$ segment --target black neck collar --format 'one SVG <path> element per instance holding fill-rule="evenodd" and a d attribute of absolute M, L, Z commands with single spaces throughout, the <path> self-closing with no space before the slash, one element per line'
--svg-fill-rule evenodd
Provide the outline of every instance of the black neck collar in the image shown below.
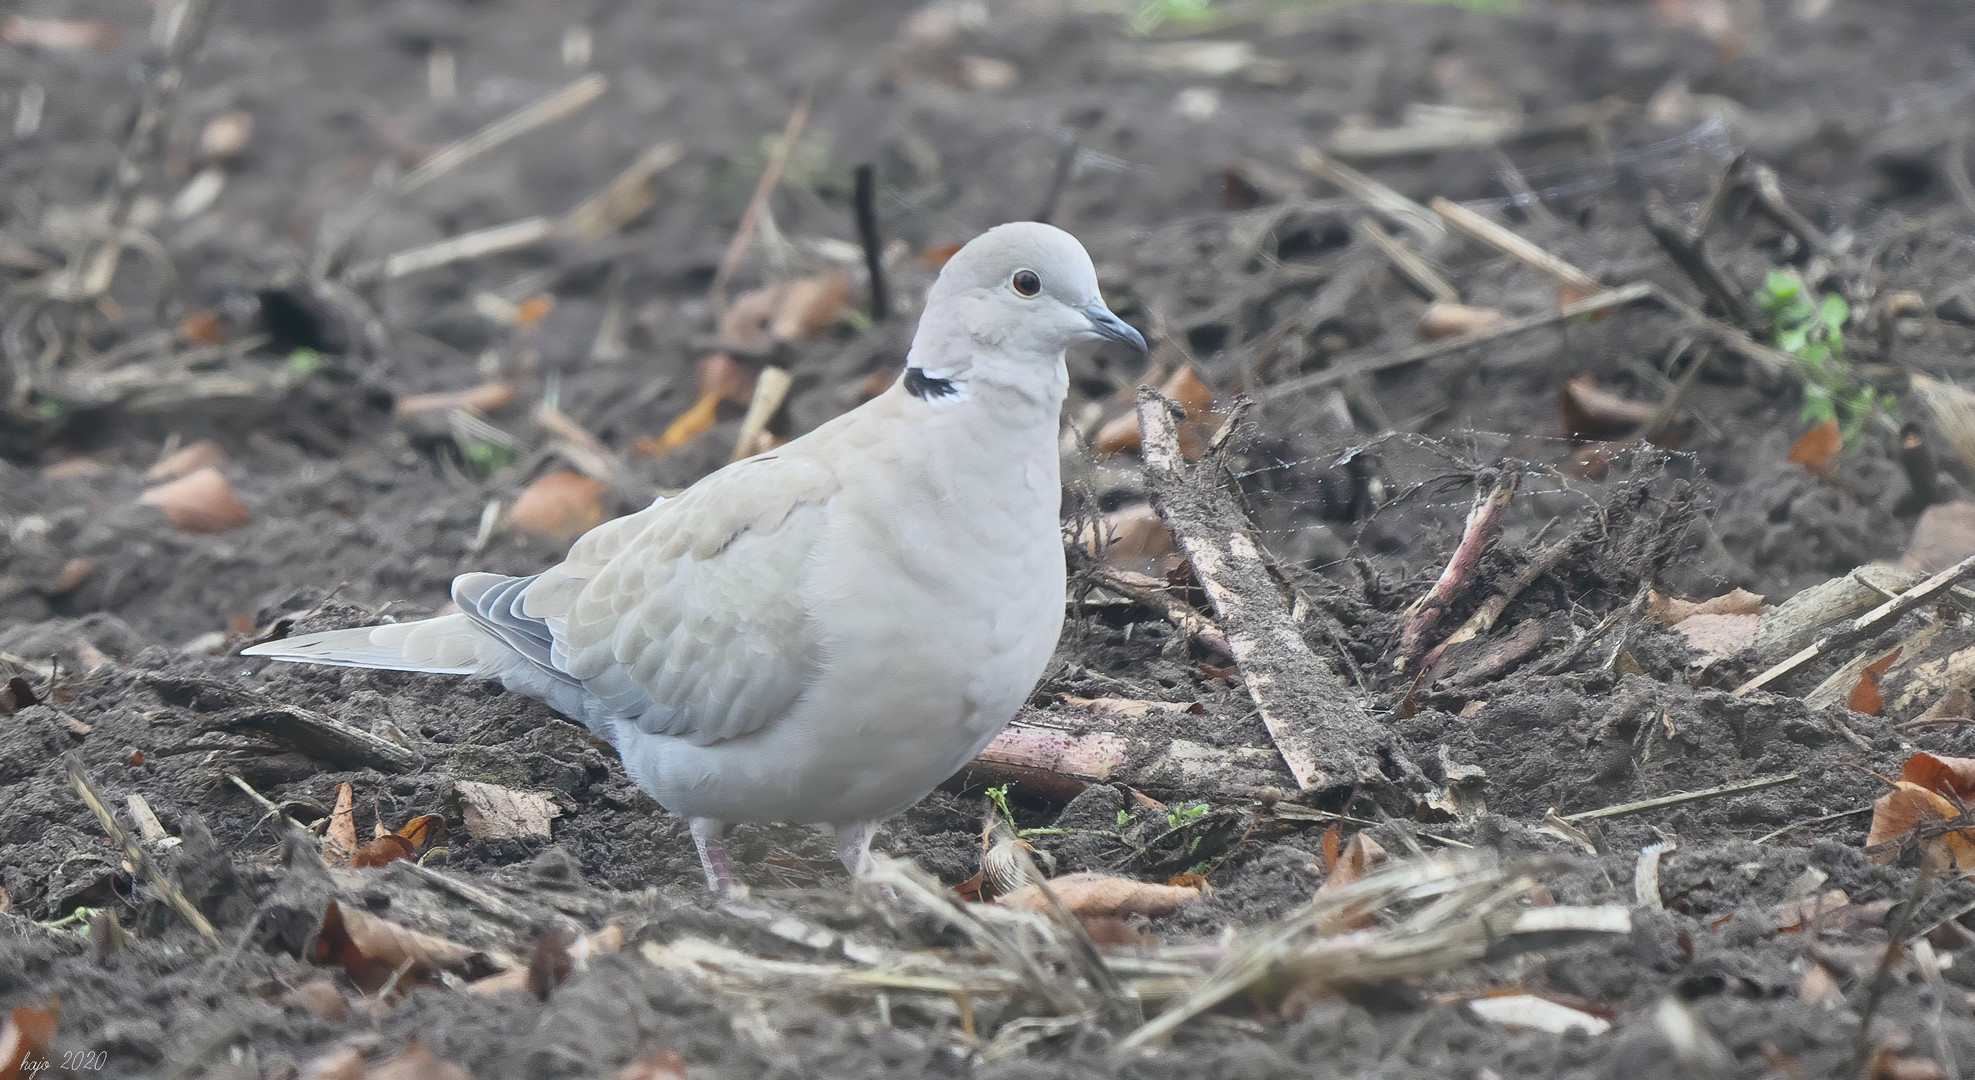
<path fill-rule="evenodd" d="M 912 367 L 905 370 L 903 382 L 907 392 L 916 398 L 929 401 L 956 395 L 961 391 L 956 381 L 929 376 L 921 368 Z"/>

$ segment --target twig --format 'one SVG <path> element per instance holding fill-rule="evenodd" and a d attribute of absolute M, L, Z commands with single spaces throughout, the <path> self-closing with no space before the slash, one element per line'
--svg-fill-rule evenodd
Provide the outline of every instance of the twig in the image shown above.
<path fill-rule="evenodd" d="M 1293 795 L 1277 752 L 1258 748 L 1221 748 L 1179 737 L 1151 726 L 1141 730 L 1121 719 L 1118 730 L 1091 730 L 1091 717 L 1029 713 L 1003 730 L 962 773 L 963 784 L 1011 781 L 1040 796 L 1067 802 L 1091 784 L 1125 784 L 1137 790 L 1174 796 L 1279 800 Z"/>
<path fill-rule="evenodd" d="M 1410 618 L 1402 633 L 1394 668 L 1399 673 L 1426 648 L 1425 639 L 1449 607 L 1463 596 L 1472 583 L 1481 559 L 1502 531 L 1505 514 L 1518 486 L 1518 474 L 1512 469 L 1499 470 L 1486 486 L 1477 481 L 1475 497 L 1461 537 L 1442 572 L 1431 588 L 1409 610 Z"/>
<path fill-rule="evenodd" d="M 650 184 L 651 179 L 683 159 L 685 153 L 676 141 L 665 141 L 649 148 L 612 178 L 602 189 L 566 213 L 560 223 L 561 230 L 583 243 L 594 243 L 641 215 L 657 201 Z"/>
<path fill-rule="evenodd" d="M 1611 818 L 1725 795 L 1742 793 L 1800 780 L 1800 774 L 1793 772 L 1725 784 L 1698 790 L 1676 793 L 1608 807 L 1560 816 L 1565 822 L 1574 822 Z"/>
<path fill-rule="evenodd" d="M 1828 822 L 1871 812 L 1874 808 L 1868 805 L 1791 823 L 1765 834 L 1754 841 L 1758 846 L 1764 844 L 1785 833 L 1801 827 Z M 1971 909 L 1975 909 L 1975 905 L 1971 905 Z"/>
<path fill-rule="evenodd" d="M 1740 294 L 1729 286 L 1705 251 L 1703 237 L 1682 225 L 1667 207 L 1657 193 L 1649 193 L 1643 211 L 1643 220 L 1648 230 L 1675 264 L 1732 323 L 1744 327 L 1753 325 L 1749 310 Z"/>
<path fill-rule="evenodd" d="M 786 368 L 770 365 L 762 369 L 756 379 L 748 407 L 740 426 L 729 462 L 738 461 L 755 453 L 752 446 L 784 402 L 792 382 L 792 377 Z"/>
<path fill-rule="evenodd" d="M 774 148 L 745 209 L 740 223 L 717 268 L 710 292 L 716 311 L 724 312 L 727 306 L 727 292 L 730 279 L 747 252 L 766 204 L 807 121 L 811 105 L 811 95 L 806 91 L 795 105 L 785 125 L 780 141 Z"/>
<path fill-rule="evenodd" d="M 1073 173 L 1080 150 L 1080 139 L 1072 132 L 1064 137 L 1056 159 L 1049 186 L 1032 219 L 1042 223 L 1050 223 L 1056 214 L 1062 196 Z"/>
<path fill-rule="evenodd" d="M 1865 1077 L 1867 1066 L 1873 1055 L 1872 1022 L 1883 1002 L 1893 965 L 1907 953 L 1908 933 L 1921 902 L 1934 883 L 1934 872 L 1924 865 L 1914 879 L 1887 930 L 1888 937 L 1867 987 L 1865 1000 L 1860 1012 L 1849 1076 Z"/>
<path fill-rule="evenodd" d="M 1356 223 L 1356 230 L 1360 236 L 1370 242 L 1390 261 L 1395 272 L 1424 298 L 1432 301 L 1459 302 L 1459 292 L 1423 259 L 1402 244 L 1369 218 L 1361 218 Z"/>
<path fill-rule="evenodd" d="M 1429 208 L 1463 233 L 1550 277 L 1566 289 L 1586 297 L 1603 292 L 1606 287 L 1587 273 L 1505 227 L 1444 197 L 1436 197 L 1429 204 Z"/>
<path fill-rule="evenodd" d="M 1419 345 L 1397 353 L 1346 363 L 1298 377 L 1258 390 L 1257 401 L 1267 402 L 1305 391 L 1329 386 L 1354 378 L 1420 362 L 1485 343 L 1572 320 L 1579 317 L 1633 304 L 1660 295 L 1657 287 L 1646 281 L 1598 293 L 1553 311 L 1507 321 L 1489 330 Z"/>
<path fill-rule="evenodd" d="M 1498 147 L 1490 151 L 1489 157 L 1498 179 L 1513 198 L 1515 204 L 1529 218 L 1542 221 L 1546 225 L 1558 225 L 1557 218 L 1547 207 L 1540 196 L 1530 185 L 1522 172 L 1508 155 Z"/>
<path fill-rule="evenodd" d="M 1152 389 L 1140 387 L 1137 408 L 1147 477 L 1155 508 L 1188 559 L 1214 607 L 1245 684 L 1271 736 L 1301 788 L 1308 790 L 1362 784 L 1388 786 L 1384 763 L 1404 757 L 1388 729 L 1374 721 L 1346 692 L 1345 685 L 1328 662 L 1309 649 L 1281 596 L 1265 557 L 1247 532 L 1248 520 L 1222 481 L 1222 469 L 1216 457 L 1189 469 L 1180 450 L 1173 403 Z"/>
<path fill-rule="evenodd" d="M 1232 651 L 1225 637 L 1212 621 L 1185 602 L 1173 596 L 1164 583 L 1147 575 L 1133 573 L 1108 566 L 1099 565 L 1089 568 L 1089 575 L 1098 586 L 1160 613 L 1189 639 L 1224 656 L 1232 656 Z"/>
<path fill-rule="evenodd" d="M 1312 147 L 1305 146 L 1299 151 L 1300 161 L 1308 170 L 1362 202 L 1374 212 L 1413 234 L 1420 242 L 1430 247 L 1445 235 L 1445 225 L 1424 207 L 1390 187 L 1335 160 Z"/>
<path fill-rule="evenodd" d="M 873 322 L 882 322 L 889 317 L 889 299 L 883 265 L 883 251 L 877 218 L 875 168 L 871 163 L 857 165 L 854 175 L 856 222 L 869 278 L 870 314 Z"/>
<path fill-rule="evenodd" d="M 306 755 L 336 764 L 375 768 L 385 772 L 411 771 L 421 759 L 414 751 L 323 714 L 277 702 L 270 698 L 218 680 L 184 676 L 157 675 L 149 677 L 146 684 L 171 704 L 192 708 L 202 728 L 228 730 L 243 728 L 255 730 Z"/>
<path fill-rule="evenodd" d="M 1964 577 L 1975 571 L 1974 554 L 1824 636 L 1735 689 L 1731 696 L 1740 697 L 1766 686 L 1792 673 L 1830 649 L 1885 629 L 1909 611 L 1947 592 Z"/>
<path fill-rule="evenodd" d="M 1836 254 L 1833 242 L 1806 217 L 1790 205 L 1782 190 L 1780 179 L 1774 170 L 1768 166 L 1752 163 L 1745 168 L 1744 173 L 1757 206 L 1813 253 L 1829 256 Z"/>
<path fill-rule="evenodd" d="M 350 285 L 363 285 L 378 280 L 393 280 L 458 262 L 483 258 L 545 243 L 556 234 L 557 220 L 543 215 L 477 230 L 392 254 L 381 259 L 351 267 L 342 277 Z"/>
<path fill-rule="evenodd" d="M 1574 549 L 1589 539 L 1589 533 L 1600 527 L 1599 519 L 1595 515 L 1578 531 L 1556 541 L 1527 563 L 1508 584 L 1486 599 L 1478 609 L 1451 635 L 1427 654 L 1420 666 L 1426 669 L 1433 668 L 1448 648 L 1482 636 L 1490 631 L 1510 604 L 1540 577 L 1554 569 Z"/>
<path fill-rule="evenodd" d="M 441 149 L 403 177 L 394 187 L 394 194 L 409 194 L 473 159 L 521 135 L 570 116 L 596 100 L 608 89 L 609 81 L 604 75 L 593 73 L 582 78 L 541 100 L 520 109 Z"/>
<path fill-rule="evenodd" d="M 156 863 L 142 844 L 118 823 L 100 795 L 86 777 L 79 760 L 72 753 L 64 760 L 71 784 L 107 833 L 119 844 L 143 877 L 193 928 L 210 941 L 218 944 L 219 938 L 216 929 Z"/>

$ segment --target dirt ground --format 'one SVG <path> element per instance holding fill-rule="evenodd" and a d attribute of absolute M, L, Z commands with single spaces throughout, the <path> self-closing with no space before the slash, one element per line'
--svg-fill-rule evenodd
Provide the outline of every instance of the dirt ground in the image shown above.
<path fill-rule="evenodd" d="M 1912 385 L 1975 377 L 1975 189 L 1967 184 L 1975 9 L 1955 0 L 1696 0 L 1474 3 L 1213 2 L 1202 6 L 1049 0 L 694 3 L 224 0 L 184 59 L 154 48 L 152 22 L 201 5 L 47 1 L 0 20 L 0 632 L 0 946 L 0 1007 L 60 1010 L 53 1068 L 131 1077 L 440 1076 L 423 1052 L 473 1077 L 956 1076 L 1958 1077 L 1975 1055 L 1975 884 L 1863 851 L 1872 804 L 1914 751 L 1975 756 L 1971 723 L 1910 724 L 1938 695 L 1895 699 L 1876 715 L 1804 699 L 1867 639 L 1744 697 L 1730 692 L 1792 650 L 1705 650 L 1652 617 L 1648 592 L 1703 599 L 1744 587 L 1772 603 L 1910 550 L 1921 511 L 1975 488 L 1945 423 Z M 1453 852 L 1532 868 L 1519 903 L 1629 906 L 1631 930 L 1398 979 L 1260 982 L 1143 1054 L 1115 1052 L 1133 1025 L 1101 1017 L 1001 1038 L 1051 1008 L 984 1003 L 962 1023 L 911 996 L 815 989 L 791 971 L 881 948 L 961 956 L 966 934 L 846 881 L 822 837 L 774 825 L 736 829 L 749 900 L 723 908 L 705 894 L 691 842 L 584 729 L 489 683 L 262 663 L 235 655 L 255 638 L 437 611 L 456 573 L 538 569 L 562 548 L 500 516 L 537 477 L 566 468 L 603 474 L 602 512 L 624 513 L 725 463 L 746 409 L 724 402 L 710 431 L 663 457 L 636 449 L 695 405 L 697 364 L 724 346 L 713 293 L 758 179 L 778 159 L 782 177 L 730 291 L 840 269 L 865 303 L 852 170 L 871 164 L 894 308 L 737 356 L 793 374 L 771 433 L 794 436 L 843 411 L 900 364 L 935 251 L 1001 221 L 1047 214 L 1090 248 L 1112 307 L 1151 339 L 1154 381 L 1190 362 L 1220 403 L 1256 401 L 1215 463 L 1229 467 L 1309 642 L 1393 738 L 1392 783 L 1297 793 L 1237 665 L 1180 639 L 1158 611 L 1108 600 L 1080 574 L 1060 652 L 1022 719 L 1081 731 L 1127 729 L 1138 755 L 1182 744 L 1255 763 L 1266 788 L 1015 782 L 1011 812 L 1058 873 L 1205 874 L 1205 898 L 1131 927 L 1147 957 L 1228 947 L 1301 910 L 1326 878 L 1325 827 L 1374 839 L 1395 862 Z M 1300 149 L 1319 146 L 1412 200 L 1451 199 L 1612 287 L 1647 281 L 1693 311 L 1637 302 L 1404 362 L 1428 304 L 1360 230 L 1364 204 L 1308 170 Z M 1741 305 L 1781 266 L 1850 301 L 1850 362 L 1914 424 L 1872 422 L 1822 475 L 1796 464 L 1803 380 L 1720 334 L 1736 314 L 1702 292 L 1642 223 L 1649 205 L 1688 220 L 1713 202 L 1705 250 Z M 1441 635 L 1563 537 L 1578 539 L 1426 679 L 1393 672 L 1408 609 L 1442 573 L 1478 488 L 1518 476 L 1503 530 Z M 1110 353 L 1073 357 L 1066 522 L 1143 502 L 1137 458 L 1094 453 L 1097 426 L 1125 412 L 1148 362 Z M 962 776 L 882 830 L 876 846 L 952 886 L 979 871 L 989 768 Z M 417 270 L 387 258 L 462 234 L 577 209 L 644 157 L 652 203 L 605 230 Z M 1386 218 L 1468 304 L 1515 319 L 1557 310 L 1552 276 L 1450 229 L 1415 231 Z M 473 950 L 443 978 L 371 978 L 321 953 L 330 900 Z M 207 438 L 250 521 L 219 531 L 187 531 L 141 500 L 161 456 Z M 347 782 L 360 837 L 435 813 L 446 827 L 417 867 L 327 868 L 316 840 Z M 594 73 L 608 80 L 593 100 L 415 185 L 402 179 L 439 150 Z M 1558 395 L 1583 376 L 1650 416 L 1656 444 L 1619 451 L 1571 437 Z M 499 838 L 469 816 L 460 781 L 545 797 L 551 834 Z M 790 964 L 746 989 L 651 960 L 686 940 Z M 1557 1033 L 1482 1018 L 1469 999 L 1508 988 L 1567 1004 L 1599 1028 Z M 148 873 L 111 842 L 70 779 L 79 770 L 127 830 L 138 796 L 163 826 Z M 543 940 L 610 925 L 626 945 L 543 984 Z M 1454 114 L 1471 140 L 1409 153 L 1346 153 L 1372 136 Z M 518 392 L 481 415 L 402 409 L 407 398 L 498 381 Z M 107 290 L 66 300 L 115 221 L 135 236 Z M 142 101 L 177 70 L 153 147 L 118 167 Z M 475 993 L 458 984 L 529 955 L 541 992 Z M 1557 823 L 1573 815 L 1768 777 L 1776 783 Z M 1886 648 L 1932 618 L 1952 642 L 1969 634 L 1946 605 L 1887 629 Z M 47 17 L 105 30 L 94 45 L 34 40 Z M 1797 225 L 1765 210 L 1752 167 L 1772 169 Z M 299 740 L 297 715 L 343 722 L 344 743 Z M 212 935 L 163 898 L 153 876 L 175 881 Z M 1824 896 L 1836 915 L 1792 921 L 1788 905 Z M 542 404 L 601 444 L 586 459 Z M 813 103 L 793 145 L 777 139 L 804 96 Z M 1182 569 L 1172 595 L 1205 605 Z M 1654 891 L 1640 849 L 1659 844 Z"/>

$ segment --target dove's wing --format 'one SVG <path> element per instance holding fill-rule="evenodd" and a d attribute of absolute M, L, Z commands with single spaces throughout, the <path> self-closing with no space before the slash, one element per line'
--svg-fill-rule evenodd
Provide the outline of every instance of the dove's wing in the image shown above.
<path fill-rule="evenodd" d="M 772 455 L 741 462 L 704 479 L 682 495 L 599 527 L 579 540 L 563 563 L 529 579 L 473 574 L 455 589 L 463 611 L 557 683 L 578 684 L 598 716 L 629 721 L 647 733 L 672 735 L 703 745 L 751 732 L 786 712 L 809 680 L 816 661 L 806 628 L 799 582 L 839 484 L 832 470 L 814 461 Z"/>

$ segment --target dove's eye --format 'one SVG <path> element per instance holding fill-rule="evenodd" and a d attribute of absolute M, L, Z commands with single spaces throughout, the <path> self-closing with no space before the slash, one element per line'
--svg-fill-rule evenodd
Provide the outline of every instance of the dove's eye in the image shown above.
<path fill-rule="evenodd" d="M 1019 295 L 1025 297 L 1034 297 L 1040 292 L 1042 285 L 1039 277 L 1034 271 L 1026 269 L 1016 270 L 1010 280 L 1011 287 Z"/>

